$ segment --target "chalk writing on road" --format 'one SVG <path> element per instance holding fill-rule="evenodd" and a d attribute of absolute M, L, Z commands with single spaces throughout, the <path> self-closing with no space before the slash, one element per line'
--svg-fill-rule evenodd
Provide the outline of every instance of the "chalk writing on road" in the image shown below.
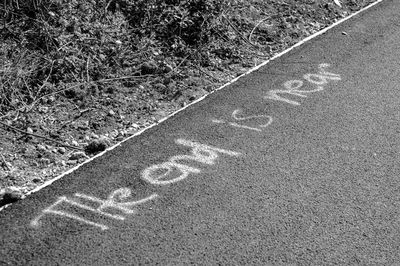
<path fill-rule="evenodd" d="M 235 122 L 226 122 L 223 120 L 213 119 L 212 122 L 215 123 L 223 124 L 224 123 L 228 123 L 229 125 L 234 127 L 246 129 L 260 132 L 261 131 L 272 123 L 273 119 L 271 116 L 265 115 L 258 115 L 242 116 L 239 114 L 243 112 L 239 109 L 235 110 L 234 110 L 231 116 L 235 121 L 240 121 L 243 123 L 239 124 Z M 248 125 L 244 125 L 245 121 L 254 123 L 254 121 L 261 121 L 262 124 L 257 125 L 256 127 Z"/>
<path fill-rule="evenodd" d="M 107 225 L 94 221 L 84 217 L 82 210 L 88 211 L 92 213 L 91 217 L 95 214 L 106 217 L 111 219 L 123 221 L 127 215 L 132 215 L 136 214 L 138 205 L 151 201 L 157 198 L 158 194 L 154 193 L 147 197 L 136 201 L 123 201 L 131 197 L 131 190 L 128 188 L 121 188 L 112 192 L 105 200 L 84 194 L 78 193 L 74 194 L 75 198 L 69 198 L 65 196 L 58 197 L 55 203 L 46 208 L 35 218 L 30 223 L 32 227 L 37 228 L 41 225 L 40 221 L 46 215 L 54 215 L 72 219 L 85 224 L 97 227 L 103 230 L 110 229 Z M 239 157 L 240 153 L 194 142 L 178 138 L 175 142 L 180 145 L 186 146 L 192 148 L 191 155 L 177 155 L 172 157 L 166 162 L 148 167 L 142 172 L 142 178 L 149 183 L 156 185 L 165 185 L 177 182 L 186 178 L 191 174 L 199 174 L 201 170 L 183 163 L 182 161 L 194 161 L 208 165 L 213 165 L 220 154 Z M 93 208 L 94 203 L 99 205 Z"/>
<path fill-rule="evenodd" d="M 277 89 L 268 91 L 264 98 L 264 99 L 268 99 L 285 102 L 289 104 L 296 105 L 300 105 L 300 103 L 280 95 L 287 94 L 304 98 L 307 98 L 307 94 L 324 90 L 324 85 L 328 84 L 330 80 L 331 81 L 336 81 L 341 80 L 340 75 L 328 72 L 325 69 L 331 65 L 323 63 L 319 65 L 319 72 L 316 74 L 307 74 L 303 75 L 304 79 L 314 86 L 310 89 L 304 89 L 303 84 L 305 83 L 301 80 L 291 80 L 284 83 L 283 85 L 285 89 Z"/>
<path fill-rule="evenodd" d="M 286 98 L 281 95 L 286 94 L 299 97 L 307 98 L 307 94 L 324 90 L 324 86 L 330 82 L 328 81 L 337 81 L 342 79 L 339 74 L 332 73 L 325 70 L 331 65 L 324 63 L 319 65 L 319 70 L 317 74 L 309 73 L 303 75 L 304 80 L 308 82 L 311 88 L 304 88 L 304 81 L 302 80 L 292 80 L 286 81 L 283 85 L 285 89 L 276 89 L 268 91 L 266 95 L 262 98 L 279 101 L 298 106 L 300 103 L 289 98 Z M 211 122 L 218 124 L 227 125 L 233 127 L 249 130 L 260 132 L 264 129 L 271 125 L 273 121 L 273 117 L 268 115 L 259 115 L 241 116 L 241 109 L 235 109 L 230 118 L 234 120 L 234 122 L 230 122 L 220 119 L 212 119 Z M 256 124 L 261 123 L 263 124 Z"/>
<path fill-rule="evenodd" d="M 126 216 L 136 214 L 138 206 L 158 198 L 158 194 L 154 193 L 149 196 L 136 201 L 125 201 L 132 196 L 130 188 L 120 188 L 110 193 L 106 200 L 80 193 L 75 193 L 74 198 L 63 196 L 59 197 L 53 204 L 41 211 L 41 213 L 30 222 L 31 226 L 35 228 L 40 227 L 42 218 L 47 215 L 54 215 L 75 220 L 79 222 L 105 230 L 110 229 L 107 225 L 94 220 L 95 215 L 101 216 L 103 222 L 105 217 L 111 219 L 122 221 L 126 219 Z M 220 155 L 225 155 L 235 157 L 239 157 L 241 153 L 234 151 L 215 147 L 183 139 L 177 139 L 174 143 L 191 148 L 191 154 L 172 156 L 165 162 L 147 167 L 141 174 L 141 178 L 145 181 L 153 185 L 169 185 L 185 179 L 192 174 L 200 174 L 201 170 L 198 166 L 199 164 L 210 165 L 214 165 Z M 340 74 L 329 73 L 326 69 L 330 64 L 320 64 L 318 73 L 314 74 L 313 73 L 303 75 L 303 79 L 308 82 L 311 87 L 305 88 L 303 80 L 291 80 L 284 83 L 284 89 L 269 90 L 263 98 L 279 101 L 298 106 L 300 103 L 289 98 L 284 98 L 282 95 L 286 94 L 299 97 L 306 98 L 309 93 L 322 91 L 329 82 L 341 80 Z M 271 125 L 273 121 L 273 117 L 265 114 L 255 114 L 243 113 L 241 109 L 237 109 L 232 112 L 229 119 L 235 122 L 227 122 L 223 120 L 216 119 L 210 120 L 214 123 L 228 125 L 232 127 L 259 132 Z M 92 219 L 85 217 L 84 212 L 91 212 Z M 192 166 L 194 162 L 197 166 Z"/>
<path fill-rule="evenodd" d="M 127 215 L 137 213 L 136 207 L 138 205 L 154 199 L 159 196 L 157 194 L 153 194 L 147 197 L 137 201 L 119 202 L 131 196 L 131 190 L 128 188 L 120 188 L 111 193 L 107 199 L 105 200 L 83 194 L 77 193 L 74 195 L 78 198 L 100 204 L 97 208 L 82 203 L 82 200 L 76 199 L 71 199 L 64 196 L 58 198 L 56 202 L 45 209 L 35 219 L 31 221 L 31 226 L 36 227 L 40 227 L 40 220 L 44 215 L 49 214 L 57 215 L 76 220 L 83 223 L 101 228 L 103 230 L 107 230 L 109 226 L 91 221 L 77 214 L 74 214 L 64 210 L 60 210 L 59 206 L 64 204 L 69 204 L 70 206 L 79 208 L 106 217 L 117 220 L 125 220 L 125 216 L 117 214 L 111 214 L 105 210 L 110 210 L 119 211 Z"/>
<path fill-rule="evenodd" d="M 142 174 L 142 178 L 149 183 L 156 185 L 164 185 L 177 182 L 187 178 L 190 173 L 197 174 L 202 171 L 199 169 L 179 162 L 182 161 L 196 161 L 204 164 L 213 165 L 218 157 L 218 153 L 225 154 L 231 156 L 239 156 L 240 153 L 228 150 L 213 147 L 206 145 L 181 139 L 177 139 L 176 143 L 193 148 L 192 149 L 192 155 L 177 155 L 170 158 L 169 161 L 159 164 L 151 166 L 144 170 Z"/>

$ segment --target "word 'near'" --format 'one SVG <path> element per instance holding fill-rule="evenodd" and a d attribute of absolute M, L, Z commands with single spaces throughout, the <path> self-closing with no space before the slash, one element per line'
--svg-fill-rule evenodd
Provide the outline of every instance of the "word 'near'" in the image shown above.
<path fill-rule="evenodd" d="M 304 84 L 302 80 L 291 80 L 284 83 L 283 85 L 286 89 L 280 89 L 272 90 L 268 91 L 264 98 L 264 99 L 268 99 L 285 102 L 289 104 L 296 105 L 300 105 L 300 103 L 296 101 L 283 97 L 282 94 L 287 94 L 300 97 L 307 98 L 307 95 L 310 93 L 316 92 L 324 90 L 324 86 L 330 81 L 338 81 L 342 79 L 339 74 L 330 73 L 325 69 L 331 65 L 324 63 L 319 65 L 319 72 L 316 74 L 307 74 L 303 75 L 303 78 L 310 83 L 317 86 L 309 90 L 305 89 L 302 89 L 303 85 Z"/>

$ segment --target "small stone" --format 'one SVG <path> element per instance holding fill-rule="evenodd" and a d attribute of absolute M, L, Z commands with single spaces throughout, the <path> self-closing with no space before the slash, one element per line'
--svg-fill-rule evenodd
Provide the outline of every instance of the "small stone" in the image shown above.
<path fill-rule="evenodd" d="M 164 67 L 163 71 L 165 72 L 163 73 L 168 73 L 172 71 L 173 71 L 173 67 L 171 65 L 167 64 L 165 64 Z"/>
<path fill-rule="evenodd" d="M 72 140 L 71 143 L 72 146 L 74 146 L 78 147 L 79 145 L 79 144 L 76 140 Z"/>
<path fill-rule="evenodd" d="M 36 150 L 39 152 L 43 152 L 47 151 L 47 148 L 43 145 L 39 144 L 36 146 Z"/>
<path fill-rule="evenodd" d="M 90 136 L 95 139 L 99 139 L 99 136 L 96 134 L 92 132 L 91 131 Z"/>
<path fill-rule="evenodd" d="M 339 0 L 334 0 L 334 3 L 340 7 L 342 7 L 342 6 Z"/>
<path fill-rule="evenodd" d="M 78 160 L 83 158 L 87 159 L 89 157 L 83 152 L 75 152 L 71 154 L 69 158 L 69 160 Z"/>
<path fill-rule="evenodd" d="M 26 131 L 27 133 L 32 134 L 33 133 L 33 129 L 29 127 L 28 127 Z"/>
<path fill-rule="evenodd" d="M 60 154 L 65 154 L 66 153 L 66 149 L 63 147 L 58 147 L 57 150 Z"/>
<path fill-rule="evenodd" d="M 344 36 L 348 35 L 346 31 L 345 33 L 343 30 L 342 35 L 346 35 Z"/>
<path fill-rule="evenodd" d="M 109 110 L 108 115 L 110 116 L 114 116 L 115 114 L 116 113 L 112 110 Z"/>

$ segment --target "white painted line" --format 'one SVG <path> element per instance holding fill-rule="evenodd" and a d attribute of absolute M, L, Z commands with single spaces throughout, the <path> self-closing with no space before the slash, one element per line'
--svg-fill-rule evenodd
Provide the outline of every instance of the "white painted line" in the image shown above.
<path fill-rule="evenodd" d="M 190 106 L 195 104 L 201 101 L 205 98 L 214 93 L 232 84 L 241 78 L 257 70 L 272 61 L 276 59 L 289 52 L 295 48 L 300 46 L 306 42 L 318 36 L 323 34 L 334 27 L 344 22 L 378 4 L 385 0 L 377 0 L 377 1 L 358 11 L 344 18 L 325 28 L 320 31 L 313 34 L 280 53 L 267 60 L 243 74 L 239 76 L 218 88 L 209 94 L 205 95 L 184 107 L 178 110 L 154 124 L 148 127 L 141 130 L 133 135 L 109 148 L 93 157 L 78 165 L 56 177 L 52 179 L 47 181 L 40 186 L 27 193 L 29 195 L 38 191 L 50 185 L 54 182 L 63 177 L 73 172 L 82 166 L 101 156 L 107 152 L 112 150 L 134 137 L 140 135 L 147 130 L 161 123 L 174 116 L 178 113 L 184 110 Z M 8 206 L 8 204 L 0 209 L 1 210 Z"/>

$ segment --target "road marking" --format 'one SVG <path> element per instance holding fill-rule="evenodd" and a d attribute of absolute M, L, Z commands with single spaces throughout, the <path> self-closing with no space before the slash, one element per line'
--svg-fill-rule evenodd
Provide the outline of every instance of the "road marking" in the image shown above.
<path fill-rule="evenodd" d="M 78 215 L 55 209 L 62 203 L 67 203 L 74 207 L 80 208 L 108 218 L 122 221 L 126 219 L 125 215 L 132 215 L 137 213 L 136 206 L 153 200 L 159 196 L 156 193 L 137 201 L 121 202 L 131 196 L 131 190 L 128 188 L 120 188 L 110 193 L 106 200 L 80 193 L 73 194 L 77 199 L 70 199 L 65 196 L 59 197 L 55 203 L 46 208 L 35 218 L 31 222 L 31 227 L 38 228 L 40 225 L 40 220 L 47 214 L 52 214 L 69 218 L 105 230 L 110 228 L 106 225 L 95 222 L 84 218 Z M 192 161 L 208 165 L 214 165 L 220 154 L 223 154 L 234 157 L 238 157 L 242 153 L 207 145 L 196 142 L 183 139 L 176 139 L 174 143 L 191 148 L 191 154 L 187 155 L 177 155 L 170 157 L 168 161 L 150 166 L 143 170 L 140 177 L 147 182 L 154 185 L 167 185 L 181 181 L 185 179 L 191 174 L 201 174 L 201 169 L 186 164 Z M 336 81 L 341 80 L 340 75 L 328 72 L 325 69 L 331 65 L 325 63 L 319 65 L 319 70 L 318 74 L 310 73 L 303 75 L 304 80 L 315 86 L 310 90 L 301 89 L 305 83 L 301 80 L 291 80 L 284 83 L 285 90 L 270 90 L 264 98 L 281 101 L 294 105 L 301 105 L 297 102 L 280 96 L 280 94 L 284 93 L 306 98 L 307 94 L 323 90 L 325 85 L 332 81 Z M 219 124 L 227 124 L 231 126 L 260 132 L 267 127 L 273 122 L 272 116 L 261 114 L 242 116 L 243 110 L 237 109 L 231 113 L 231 119 L 242 123 L 227 122 L 219 119 L 212 119 L 211 122 Z M 100 205 L 96 208 L 82 203 L 82 200 L 89 201 Z M 124 215 L 117 214 L 113 214 L 106 211 L 112 209 L 123 213 Z M 251 126 L 243 124 L 251 122 Z M 254 123 L 260 123 L 254 128 Z"/>
<path fill-rule="evenodd" d="M 218 153 L 225 154 L 231 156 L 239 156 L 240 153 L 228 150 L 218 148 L 182 139 L 178 139 L 175 143 L 182 145 L 187 146 L 192 148 L 192 155 L 177 155 L 172 157 L 166 162 L 148 167 L 142 173 L 142 178 L 146 181 L 154 185 L 165 185 L 177 182 L 187 178 L 191 174 L 199 174 L 202 170 L 179 162 L 180 161 L 196 161 L 204 164 L 213 165 L 218 157 Z M 174 174 L 178 175 L 173 178 L 165 179 Z"/>
<path fill-rule="evenodd" d="M 216 123 L 220 124 L 225 123 L 225 121 L 216 119 L 215 119 L 210 120 L 214 123 Z"/>
<path fill-rule="evenodd" d="M 143 199 L 136 201 L 124 202 L 120 202 L 123 200 L 131 196 L 131 189 L 127 188 L 121 188 L 112 192 L 106 200 L 102 200 L 96 197 L 88 196 L 84 194 L 76 193 L 75 196 L 95 202 L 100 203 L 100 206 L 96 209 L 101 212 L 105 209 L 116 209 L 126 214 L 136 214 L 137 210 L 135 209 L 131 209 L 138 205 L 154 199 L 159 195 L 153 194 Z"/>
<path fill-rule="evenodd" d="M 249 122 L 252 121 L 260 119 L 267 119 L 268 121 L 267 123 L 259 124 L 258 127 L 254 127 L 242 124 L 239 124 L 235 122 L 226 123 L 225 121 L 217 119 L 213 119 L 211 120 L 213 123 L 222 124 L 224 123 L 234 127 L 246 129 L 256 131 L 261 133 L 262 129 L 267 127 L 272 123 L 273 119 L 271 116 L 267 115 L 253 115 L 240 117 L 238 113 L 242 113 L 241 109 L 237 109 L 235 110 L 234 110 L 231 116 L 235 121 L 245 121 L 249 120 Z"/>
<path fill-rule="evenodd" d="M 331 65 L 324 63 L 319 65 L 319 72 L 316 74 L 311 73 L 303 75 L 303 78 L 310 83 L 317 86 L 317 87 L 310 90 L 301 90 L 304 84 L 302 80 L 291 80 L 284 83 L 283 85 L 285 89 L 277 89 L 268 91 L 264 98 L 268 100 L 268 99 L 278 101 L 286 102 L 286 103 L 298 106 L 301 103 L 281 96 L 283 94 L 287 94 L 300 97 L 307 98 L 307 94 L 324 90 L 323 85 L 327 85 L 329 81 L 336 81 L 341 80 L 341 75 L 328 72 L 324 69 Z"/>
<path fill-rule="evenodd" d="M 31 222 L 31 227 L 38 228 L 40 225 L 40 220 L 47 214 L 51 214 L 66 217 L 105 230 L 110 228 L 106 225 L 92 221 L 75 214 L 56 209 L 57 206 L 63 203 L 67 203 L 74 207 L 76 207 L 113 219 L 122 221 L 126 219 L 125 215 L 132 215 L 137 213 L 136 206 L 153 200 L 158 197 L 157 193 L 137 201 L 122 202 L 131 196 L 131 190 L 128 188 L 120 188 L 110 193 L 106 200 L 80 193 L 73 194 L 78 199 L 70 199 L 65 196 L 59 197 L 55 203 L 46 208 L 35 218 Z M 181 181 L 185 179 L 191 174 L 200 174 L 202 170 L 197 167 L 186 165 L 191 161 L 201 163 L 207 165 L 214 165 L 220 154 L 224 154 L 229 156 L 238 157 L 242 153 L 207 145 L 196 142 L 183 139 L 177 139 L 174 143 L 191 148 L 191 154 L 187 155 L 177 155 L 170 157 L 168 161 L 147 167 L 141 174 L 141 178 L 151 184 L 156 185 L 167 185 Z M 284 83 L 285 90 L 270 90 L 265 98 L 282 101 L 294 105 L 300 105 L 300 103 L 280 96 L 279 93 L 285 93 L 301 97 L 307 97 L 306 94 L 323 90 L 323 86 L 329 83 L 329 81 L 336 81 L 341 80 L 340 75 L 325 71 L 329 64 L 320 64 L 318 74 L 306 74 L 302 77 L 311 84 L 317 86 L 311 90 L 301 90 L 304 84 L 303 80 L 291 80 Z M 218 119 L 212 119 L 211 122 L 219 124 L 227 124 L 231 126 L 260 132 L 267 127 L 273 122 L 272 116 L 261 114 L 242 116 L 242 109 L 235 109 L 231 115 L 231 119 L 242 123 L 228 122 Z M 89 205 L 85 205 L 81 200 L 93 202 L 100 205 L 96 209 Z M 124 215 L 112 214 L 106 211 L 111 209 L 124 213 Z M 255 122 L 259 123 L 256 128 L 253 126 Z M 251 122 L 251 126 L 243 124 Z"/>
<path fill-rule="evenodd" d="M 71 206 L 86 210 L 111 219 L 123 221 L 127 218 L 124 215 L 112 214 L 106 211 L 111 209 L 121 212 L 126 215 L 132 215 L 137 213 L 136 207 L 141 204 L 151 201 L 159 196 L 155 193 L 138 201 L 122 202 L 131 196 L 131 189 L 127 188 L 120 188 L 110 193 L 106 200 L 80 193 L 73 194 L 78 199 L 71 199 L 64 196 L 58 197 L 55 203 L 46 208 L 29 223 L 34 228 L 39 228 L 41 224 L 40 221 L 44 216 L 50 214 L 69 218 L 85 224 L 97 227 L 103 230 L 107 230 L 110 228 L 107 225 L 95 222 L 78 215 L 62 210 L 56 208 L 63 203 L 67 203 Z M 178 162 L 181 161 L 195 161 L 209 165 L 213 165 L 220 154 L 225 154 L 231 156 L 239 156 L 240 153 L 203 144 L 183 139 L 177 139 L 175 144 L 183 145 L 192 148 L 192 155 L 177 155 L 170 158 L 168 162 L 163 163 L 151 166 L 145 169 L 142 174 L 142 178 L 149 183 L 156 185 L 166 185 L 180 181 L 188 177 L 192 173 L 199 174 L 202 170 Z M 180 173 L 177 177 L 167 180 L 162 180 L 174 171 L 174 169 Z M 96 208 L 82 203 L 82 200 L 89 201 L 100 205 Z M 158 173 L 159 169 L 167 171 L 162 174 Z"/>
<path fill-rule="evenodd" d="M 54 210 L 55 207 L 64 202 L 71 204 L 71 205 L 83 208 L 87 210 L 89 208 L 91 211 L 96 212 L 96 210 L 84 205 L 82 205 L 72 200 L 71 200 L 64 196 L 58 198 L 56 202 L 48 207 L 46 209 L 42 210 L 41 214 L 36 217 L 32 220 L 30 224 L 32 227 L 36 228 L 40 227 L 41 223 L 39 222 L 44 215 L 48 214 L 52 214 L 61 216 L 76 220 L 83 223 L 93 226 L 98 227 L 103 230 L 105 230 L 109 229 L 109 227 L 103 224 L 96 223 L 76 215 L 63 211 L 58 210 Z"/>
<path fill-rule="evenodd" d="M 331 66 L 329 65 L 331 64 L 323 63 L 319 65 L 319 74 L 321 74 L 327 76 L 338 77 L 339 79 L 337 80 L 340 80 L 340 75 L 338 74 L 333 73 L 329 72 L 328 72 L 324 69 Z"/>
<path fill-rule="evenodd" d="M 128 202 L 119 202 L 131 196 L 131 190 L 128 188 L 120 188 L 111 193 L 106 200 L 105 200 L 79 193 L 74 194 L 76 197 L 94 202 L 100 204 L 96 209 L 77 200 L 70 199 L 65 196 L 59 197 L 56 202 L 45 209 L 36 217 L 30 223 L 32 227 L 37 228 L 41 226 L 40 220 L 47 214 L 52 214 L 68 218 L 93 226 L 98 227 L 103 230 L 109 229 L 109 227 L 103 224 L 97 223 L 84 218 L 78 215 L 64 211 L 55 209 L 59 205 L 63 203 L 67 203 L 74 207 L 76 207 L 113 219 L 122 221 L 125 220 L 125 216 L 109 213 L 104 210 L 107 209 L 115 209 L 127 214 L 136 214 L 137 210 L 133 208 L 140 204 L 153 200 L 159 195 L 153 194 L 141 200 Z"/>

